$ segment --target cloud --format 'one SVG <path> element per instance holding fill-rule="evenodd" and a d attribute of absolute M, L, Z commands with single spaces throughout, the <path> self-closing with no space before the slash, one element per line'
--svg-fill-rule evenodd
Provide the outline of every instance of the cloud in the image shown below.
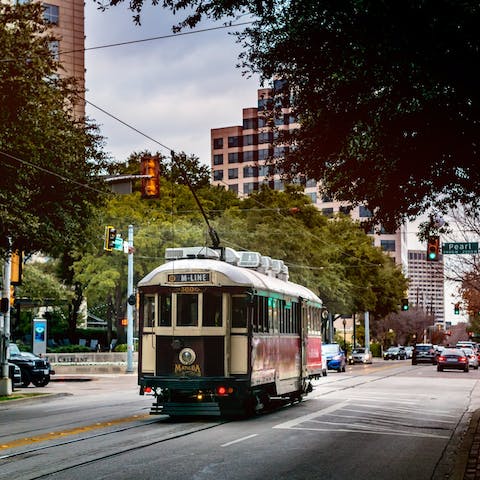
<path fill-rule="evenodd" d="M 203 163 L 210 165 L 210 129 L 242 124 L 242 109 L 256 105 L 256 91 L 259 86 L 258 77 L 248 79 L 242 76 L 241 70 L 235 67 L 240 49 L 229 29 L 213 31 L 96 50 L 87 50 L 85 58 L 87 71 L 86 76 L 87 100 L 100 107 L 170 148 L 198 156 Z M 171 34 L 171 26 L 178 20 L 160 7 L 147 7 L 140 27 L 133 24 L 131 13 L 123 7 L 116 7 L 106 12 L 98 11 L 90 0 L 86 4 L 86 48 L 91 47 Z M 107 140 L 106 150 L 117 160 L 124 160 L 133 152 L 145 149 L 169 152 L 155 143 L 136 133 L 87 104 L 87 114 L 97 122 Z"/>

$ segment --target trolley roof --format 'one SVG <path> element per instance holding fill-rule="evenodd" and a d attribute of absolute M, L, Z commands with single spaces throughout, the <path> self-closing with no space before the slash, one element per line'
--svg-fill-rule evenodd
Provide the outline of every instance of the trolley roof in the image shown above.
<path fill-rule="evenodd" d="M 321 299 L 309 289 L 301 285 L 263 274 L 255 270 L 236 266 L 219 260 L 201 259 L 181 259 L 168 262 L 158 267 L 145 276 L 138 284 L 139 287 L 159 285 L 160 274 L 167 272 L 172 273 L 208 271 L 221 273 L 225 276 L 234 284 L 253 288 L 257 290 L 262 290 L 281 293 L 285 295 L 303 298 L 317 303 L 322 304 Z"/>

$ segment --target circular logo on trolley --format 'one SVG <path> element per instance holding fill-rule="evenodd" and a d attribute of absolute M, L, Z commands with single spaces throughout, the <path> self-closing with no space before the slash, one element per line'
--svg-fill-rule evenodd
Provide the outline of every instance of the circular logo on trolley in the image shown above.
<path fill-rule="evenodd" d="M 195 362 L 196 358 L 196 355 L 194 351 L 190 348 L 185 348 L 180 351 L 179 355 L 179 359 L 182 364 L 187 366 L 191 365 Z"/>

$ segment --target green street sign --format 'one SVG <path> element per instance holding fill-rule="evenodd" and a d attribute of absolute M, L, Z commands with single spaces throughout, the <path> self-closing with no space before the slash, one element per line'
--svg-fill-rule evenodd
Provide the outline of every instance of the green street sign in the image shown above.
<path fill-rule="evenodd" d="M 479 254 L 478 247 L 478 242 L 448 242 L 442 244 L 442 254 Z"/>

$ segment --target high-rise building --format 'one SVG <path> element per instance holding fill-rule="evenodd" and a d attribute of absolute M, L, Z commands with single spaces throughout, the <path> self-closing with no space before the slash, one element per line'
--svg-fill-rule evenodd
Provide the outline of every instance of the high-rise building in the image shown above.
<path fill-rule="evenodd" d="M 427 250 L 408 250 L 408 272 L 409 284 L 408 295 L 409 305 L 423 309 L 425 313 L 432 315 L 436 324 L 440 324 L 444 325 L 445 320 L 444 303 L 444 267 L 443 258 L 441 255 L 437 261 L 427 261 Z"/>
<path fill-rule="evenodd" d="M 283 82 L 276 80 L 273 88 L 264 88 L 257 91 L 258 107 L 243 108 L 242 125 L 211 129 L 211 153 L 212 183 L 233 191 L 241 197 L 257 190 L 262 183 L 266 183 L 275 190 L 282 190 L 284 186 L 280 174 L 274 171 L 268 161 L 271 158 L 280 157 L 286 153 L 288 146 L 274 146 L 276 131 L 295 129 L 299 127 L 296 118 L 292 115 L 284 96 L 276 97 L 275 92 L 281 90 Z M 303 185 L 305 193 L 325 216 L 331 216 L 338 212 L 348 213 L 355 220 L 366 220 L 372 213 L 363 206 L 354 207 L 319 195 L 318 184 L 315 180 L 301 177 L 297 180 Z M 379 234 L 371 232 L 373 243 L 391 256 L 397 264 L 402 265 L 405 273 L 407 269 L 407 253 L 406 230 L 402 228 L 394 232 L 389 232 L 382 229 Z M 268 114 L 274 106 L 278 106 L 273 119 Z M 273 122 L 276 128 L 271 127 Z"/>
<path fill-rule="evenodd" d="M 50 0 L 47 2 L 41 1 L 44 8 L 44 17 L 51 26 L 53 34 L 58 39 L 51 43 L 50 47 L 52 54 L 56 55 L 63 68 L 58 74 L 75 78 L 79 88 L 82 92 L 85 87 L 85 69 L 84 52 L 85 42 L 84 25 L 85 21 L 84 14 L 84 0 Z M 80 98 L 74 106 L 76 118 L 84 118 L 85 114 L 85 102 Z"/>

